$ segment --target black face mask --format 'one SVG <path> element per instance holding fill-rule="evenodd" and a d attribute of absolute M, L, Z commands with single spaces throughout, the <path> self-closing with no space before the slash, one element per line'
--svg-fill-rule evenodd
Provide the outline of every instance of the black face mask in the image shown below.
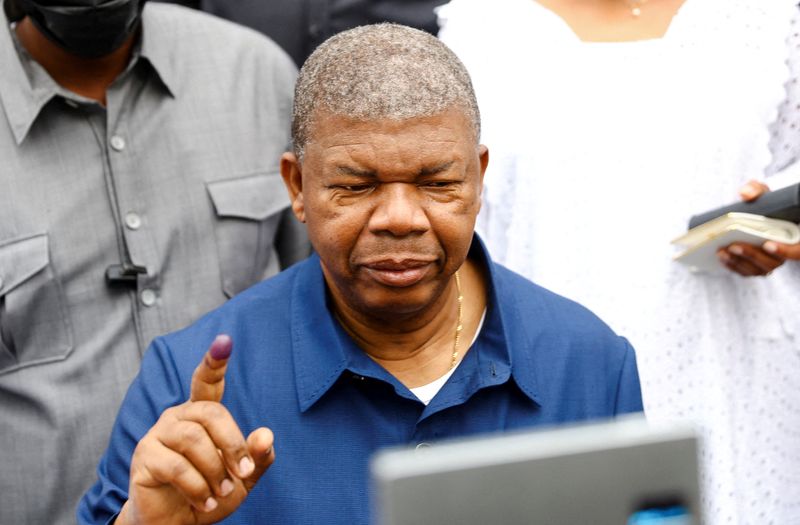
<path fill-rule="evenodd" d="M 52 41 L 70 53 L 86 58 L 95 58 L 107 55 L 119 48 L 138 27 L 145 0 L 15 0 L 40 31 Z"/>

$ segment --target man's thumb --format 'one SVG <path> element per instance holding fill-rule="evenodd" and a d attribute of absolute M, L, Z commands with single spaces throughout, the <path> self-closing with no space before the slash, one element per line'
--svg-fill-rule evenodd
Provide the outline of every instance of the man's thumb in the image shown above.
<path fill-rule="evenodd" d="M 253 472 L 247 479 L 243 480 L 244 485 L 248 492 L 254 487 L 264 473 L 271 465 L 275 459 L 274 438 L 272 431 L 264 426 L 251 431 L 247 439 L 248 450 L 255 463 L 255 468 Z"/>

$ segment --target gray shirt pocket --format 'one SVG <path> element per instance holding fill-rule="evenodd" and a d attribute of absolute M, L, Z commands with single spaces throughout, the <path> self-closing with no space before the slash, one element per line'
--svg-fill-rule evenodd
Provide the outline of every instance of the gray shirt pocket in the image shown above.
<path fill-rule="evenodd" d="M 64 359 L 72 349 L 72 341 L 62 289 L 50 263 L 47 233 L 42 233 L 9 240 L 0 240 L 0 374 L 8 373 L 25 366 Z"/>
<path fill-rule="evenodd" d="M 268 276 L 278 272 L 280 268 L 274 244 L 277 229 L 281 218 L 280 212 L 289 205 L 288 195 L 279 173 L 257 173 L 251 175 L 207 183 L 207 188 L 213 203 L 217 218 L 215 226 L 215 237 L 221 269 L 223 290 L 228 298 Z"/>

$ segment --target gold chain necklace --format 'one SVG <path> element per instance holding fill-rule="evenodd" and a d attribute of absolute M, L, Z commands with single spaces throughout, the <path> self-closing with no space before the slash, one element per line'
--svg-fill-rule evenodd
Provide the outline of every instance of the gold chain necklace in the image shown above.
<path fill-rule="evenodd" d="M 631 15 L 635 18 L 641 17 L 642 11 L 642 6 L 649 0 L 627 0 L 627 3 L 630 9 Z"/>
<path fill-rule="evenodd" d="M 458 270 L 455 273 L 455 278 L 457 290 L 458 314 L 457 325 L 456 329 L 450 369 L 452 370 L 456 365 L 459 352 L 458 350 L 461 332 L 463 328 L 462 322 L 463 304 L 463 298 L 461 290 L 460 280 Z"/>

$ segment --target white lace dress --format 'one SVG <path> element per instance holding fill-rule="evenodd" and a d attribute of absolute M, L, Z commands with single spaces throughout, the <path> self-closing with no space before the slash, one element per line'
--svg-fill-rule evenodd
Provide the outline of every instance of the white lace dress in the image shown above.
<path fill-rule="evenodd" d="M 737 190 L 745 181 L 771 173 L 770 126 L 785 95 L 784 83 L 797 84 L 787 68 L 787 41 L 797 2 L 786 0 L 687 0 L 662 39 L 624 43 L 583 43 L 559 17 L 532 0 L 454 0 L 440 9 L 441 38 L 457 52 L 472 74 L 485 124 L 482 142 L 489 146 L 490 160 L 479 227 L 495 258 L 514 270 L 555 291 L 589 306 L 636 347 L 646 410 L 652 420 L 688 419 L 698 424 L 705 438 L 701 458 L 704 513 L 708 524 L 800 524 L 800 263 L 787 263 L 767 278 L 713 277 L 693 274 L 673 261 L 670 240 L 684 232 L 690 215 L 737 200 Z"/>

